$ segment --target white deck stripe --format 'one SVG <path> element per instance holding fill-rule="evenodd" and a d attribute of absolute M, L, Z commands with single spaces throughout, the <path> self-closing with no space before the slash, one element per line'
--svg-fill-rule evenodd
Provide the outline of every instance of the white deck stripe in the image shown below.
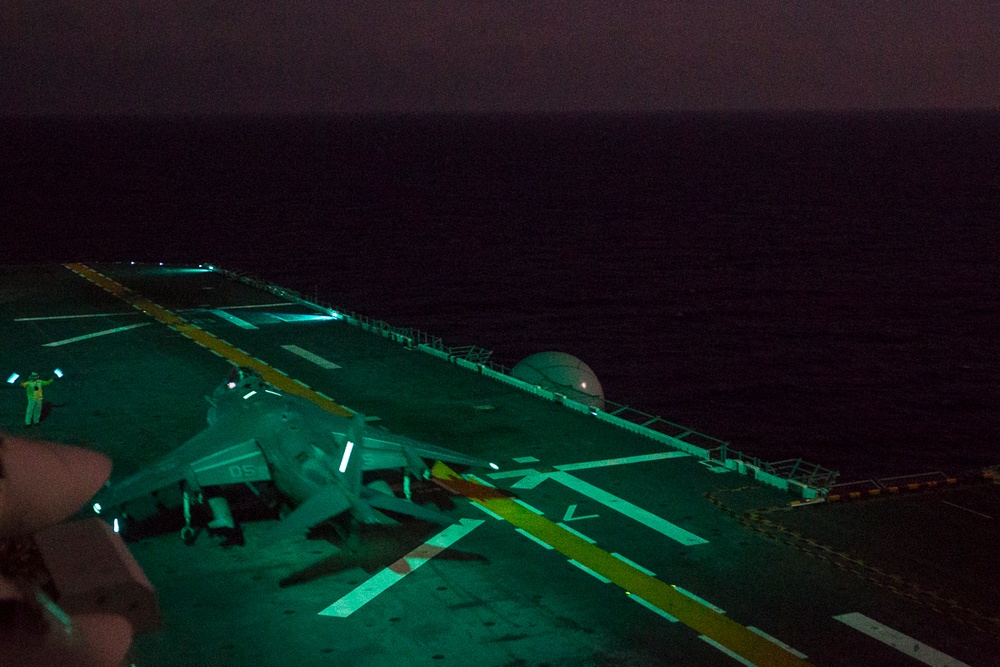
<path fill-rule="evenodd" d="M 532 470 L 520 480 L 511 486 L 512 489 L 533 489 L 548 478 L 548 473 L 543 473 Z"/>
<path fill-rule="evenodd" d="M 565 530 L 571 533 L 592 544 L 596 544 L 597 541 L 574 529 L 562 522 L 558 522 L 557 525 L 558 525 Z"/>
<path fill-rule="evenodd" d="M 725 614 L 726 612 L 720 608 L 712 604 L 687 590 L 675 585 L 671 585 L 674 589 L 688 597 L 705 606 L 720 614 Z"/>
<path fill-rule="evenodd" d="M 516 531 L 545 548 L 549 550 L 555 549 L 554 547 L 546 542 L 541 540 L 530 533 L 520 528 L 516 528 Z"/>
<path fill-rule="evenodd" d="M 652 577 L 656 576 L 654 572 L 646 568 L 641 566 L 635 562 L 620 554 L 616 552 L 612 552 L 611 555 L 616 558 L 626 563 L 632 567 Z"/>
<path fill-rule="evenodd" d="M 790 653 L 804 660 L 809 656 L 795 649 L 783 642 L 754 626 L 747 626 L 747 629 L 779 646 Z"/>
<path fill-rule="evenodd" d="M 671 622 L 679 622 L 679 620 L 641 597 L 633 593 L 626 592 L 627 597 L 656 613 Z"/>
<path fill-rule="evenodd" d="M 143 313 L 134 310 L 115 313 L 85 314 L 56 316 L 32 317 L 16 318 L 12 321 L 18 322 L 31 321 L 43 321 L 56 320 L 107 317 L 134 315 L 140 315 Z"/>
<path fill-rule="evenodd" d="M 590 568 L 575 560 L 569 558 L 569 562 L 583 571 L 589 574 L 603 583 L 611 583 L 611 580 L 596 572 Z"/>
<path fill-rule="evenodd" d="M 385 568 L 336 602 L 318 613 L 320 615 L 345 618 L 407 575 L 423 565 L 436 555 L 469 533 L 485 521 L 462 518 L 460 524 L 449 526 L 426 542 L 390 566 Z"/>
<path fill-rule="evenodd" d="M 338 369 L 342 367 L 296 345 L 289 344 L 280 346 L 288 351 L 327 369 Z"/>
<path fill-rule="evenodd" d="M 557 471 L 568 471 L 612 466 L 692 456 L 686 452 L 672 451 L 652 454 L 576 463 L 553 466 Z M 532 469 L 521 469 L 488 474 L 491 479 L 500 479 L 521 476 L 525 478 L 514 484 L 512 488 L 533 488 L 552 473 L 545 473 Z M 538 461 L 533 457 L 521 457 L 512 459 L 519 463 L 528 462 L 532 459 Z"/>
<path fill-rule="evenodd" d="M 558 470 L 563 471 L 568 471 L 628 464 L 691 456 L 691 455 L 685 452 L 677 451 L 671 451 L 652 454 L 593 461 L 553 466 Z"/>
<path fill-rule="evenodd" d="M 495 486 L 475 475 L 471 474 L 466 474 L 465 477 L 471 480 L 490 488 L 495 488 Z"/>
<path fill-rule="evenodd" d="M 943 653 L 904 634 L 880 623 L 860 613 L 855 612 L 832 617 L 837 620 L 917 660 L 933 667 L 970 667 L 969 665 Z"/>
<path fill-rule="evenodd" d="M 578 479 L 567 473 L 562 471 L 549 474 L 550 478 L 610 508 L 623 514 L 684 545 L 689 546 L 708 543 L 708 541 L 616 496 L 588 483 Z"/>
<path fill-rule="evenodd" d="M 987 519 L 993 519 L 993 517 L 989 515 L 973 510 L 969 508 L 952 503 L 948 501 L 941 501 L 945 504 L 977 515 Z"/>
<path fill-rule="evenodd" d="M 277 303 L 261 304 L 256 304 L 232 306 L 224 306 L 219 308 L 219 310 L 251 309 L 278 307 L 283 307 L 297 305 L 299 305 L 292 302 L 275 302 Z"/>
<path fill-rule="evenodd" d="M 64 345 L 88 339 L 120 332 L 144 326 L 149 326 L 150 322 L 141 323 L 114 328 L 58 341 L 48 343 L 41 345 L 47 347 L 52 347 Z"/>
<path fill-rule="evenodd" d="M 241 328 L 249 330 L 256 330 L 258 327 L 221 309 L 212 309 L 210 312 L 220 318 L 238 326 Z"/>
<path fill-rule="evenodd" d="M 509 499 L 534 513 L 540 515 L 544 515 L 544 512 L 541 511 L 522 500 L 515 497 Z"/>
<path fill-rule="evenodd" d="M 714 640 L 704 635 L 699 635 L 699 638 L 740 663 L 748 667 L 756 667 L 758 666 Z"/>

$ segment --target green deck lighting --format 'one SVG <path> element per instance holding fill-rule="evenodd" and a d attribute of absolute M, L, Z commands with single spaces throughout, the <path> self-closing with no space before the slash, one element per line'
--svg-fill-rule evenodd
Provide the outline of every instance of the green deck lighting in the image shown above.
<path fill-rule="evenodd" d="M 10 375 L 7 380 L 7 384 L 12 384 L 20 377 L 18 373 L 15 372 Z"/>

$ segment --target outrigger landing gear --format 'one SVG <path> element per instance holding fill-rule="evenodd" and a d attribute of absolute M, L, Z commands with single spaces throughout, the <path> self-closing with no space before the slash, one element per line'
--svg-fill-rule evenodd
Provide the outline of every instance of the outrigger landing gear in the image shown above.
<path fill-rule="evenodd" d="M 190 490 L 187 483 L 182 482 L 183 508 L 185 525 L 180 532 L 181 537 L 185 545 L 192 546 L 195 542 L 200 531 L 193 528 L 191 524 L 192 514 L 191 508 L 193 503 L 200 505 L 205 501 L 201 490 L 196 485 L 194 489 Z"/>

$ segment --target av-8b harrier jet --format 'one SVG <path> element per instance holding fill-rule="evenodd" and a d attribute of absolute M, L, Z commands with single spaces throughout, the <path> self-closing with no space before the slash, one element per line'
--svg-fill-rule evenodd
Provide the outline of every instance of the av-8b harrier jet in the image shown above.
<path fill-rule="evenodd" d="M 466 466 L 497 468 L 495 464 L 379 429 L 368 428 L 361 413 L 349 418 L 331 414 L 303 398 L 279 392 L 252 370 L 239 368 L 207 398 L 211 406 L 208 413 L 209 427 L 146 469 L 114 485 L 100 495 L 94 509 L 117 506 L 181 482 L 184 489 L 185 526 L 181 534 L 189 544 L 197 535 L 191 525 L 191 502 L 200 497 L 202 487 L 270 481 L 298 506 L 267 534 L 272 541 L 299 534 L 320 523 L 347 512 L 360 524 L 396 523 L 380 510 L 409 515 L 428 521 L 449 524 L 457 521 L 448 515 L 394 496 L 385 482 L 361 483 L 364 471 L 395 469 L 419 477 L 428 477 L 429 469 L 425 460 L 438 460 Z M 225 498 L 217 497 L 209 500 L 213 515 L 210 528 L 233 528 L 231 513 Z"/>

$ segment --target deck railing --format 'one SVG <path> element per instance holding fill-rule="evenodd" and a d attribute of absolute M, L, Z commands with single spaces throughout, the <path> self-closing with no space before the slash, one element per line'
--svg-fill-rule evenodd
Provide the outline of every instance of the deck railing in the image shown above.
<path fill-rule="evenodd" d="M 839 476 L 838 472 L 798 458 L 769 462 L 734 449 L 727 442 L 628 406 L 605 399 L 603 409 L 578 403 L 560 394 L 529 385 L 513 377 L 510 368 L 493 360 L 491 351 L 474 345 L 447 346 L 441 338 L 415 328 L 394 326 L 385 321 L 343 309 L 315 298 L 309 299 L 298 292 L 249 275 L 213 266 L 214 270 L 231 279 L 287 299 L 404 344 L 433 352 L 440 356 L 476 369 L 504 382 L 557 401 L 578 410 L 588 412 L 602 419 L 726 467 L 754 476 L 757 480 L 787 489 L 790 483 L 798 487 L 804 496 L 813 497 L 826 494 Z"/>

